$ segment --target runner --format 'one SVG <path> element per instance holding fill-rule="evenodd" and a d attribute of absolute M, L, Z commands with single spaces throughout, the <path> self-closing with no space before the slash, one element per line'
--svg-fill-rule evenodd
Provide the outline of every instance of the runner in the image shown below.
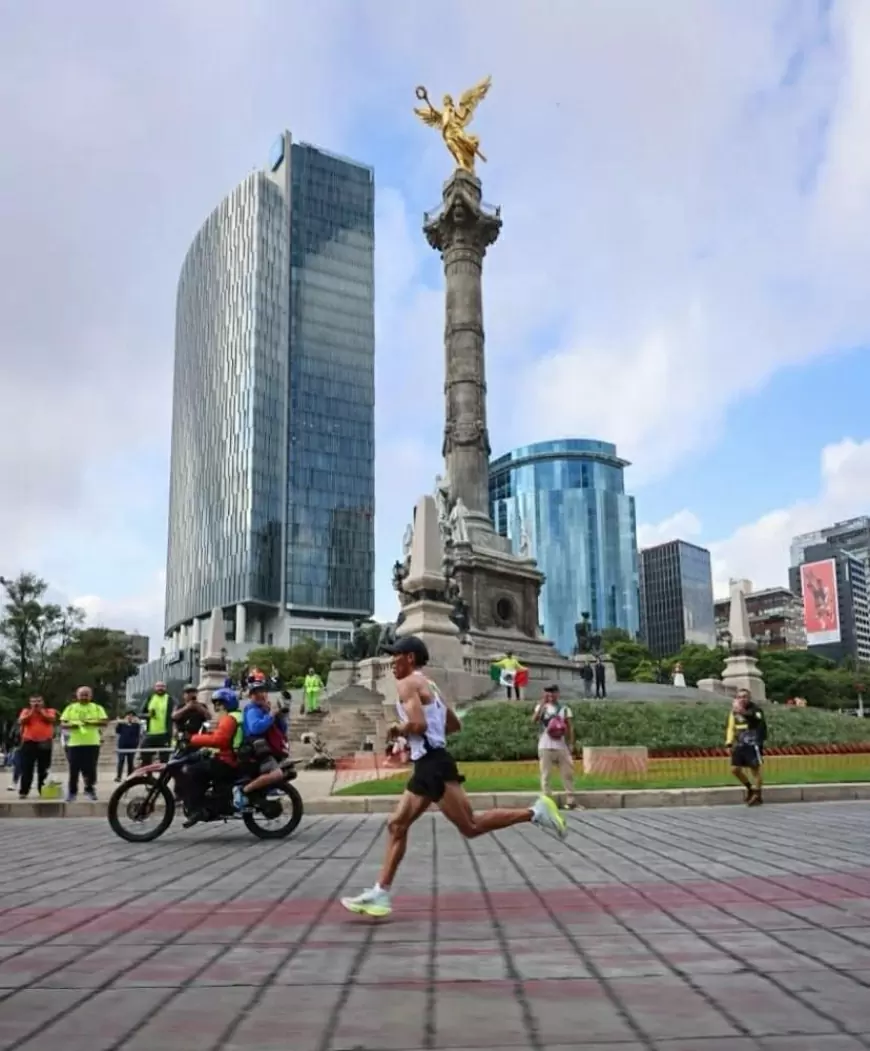
<path fill-rule="evenodd" d="M 392 655 L 393 672 L 398 684 L 397 710 L 401 721 L 390 729 L 390 737 L 404 736 L 408 741 L 414 768 L 405 790 L 388 822 L 388 842 L 384 861 L 377 883 L 356 897 L 342 899 L 342 905 L 350 912 L 376 917 L 386 917 L 392 910 L 390 894 L 394 878 L 406 850 L 408 833 L 412 824 L 434 803 L 463 836 L 471 838 L 522 823 L 531 822 L 565 837 L 566 825 L 554 802 L 542 795 L 532 808 L 491 810 L 476 815 L 462 786 L 464 780 L 446 746 L 447 735 L 460 729 L 459 719 L 441 698 L 436 687 L 420 670 L 428 663 L 429 653 L 422 639 L 407 635 L 383 650 Z"/>

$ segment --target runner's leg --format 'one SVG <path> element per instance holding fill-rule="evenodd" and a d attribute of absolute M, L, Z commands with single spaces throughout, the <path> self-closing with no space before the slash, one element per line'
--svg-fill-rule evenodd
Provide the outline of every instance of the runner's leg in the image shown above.
<path fill-rule="evenodd" d="M 406 790 L 401 797 L 397 806 L 387 823 L 388 841 L 384 861 L 377 883 L 380 888 L 388 891 L 406 851 L 408 833 L 412 824 L 432 805 L 429 799 L 414 794 Z"/>
<path fill-rule="evenodd" d="M 438 804 L 443 814 L 465 838 L 475 838 L 481 835 L 522 823 L 531 822 L 533 814 L 532 808 L 512 809 L 495 809 L 475 814 L 464 788 L 458 782 L 448 782 L 445 787 L 444 795 Z"/>

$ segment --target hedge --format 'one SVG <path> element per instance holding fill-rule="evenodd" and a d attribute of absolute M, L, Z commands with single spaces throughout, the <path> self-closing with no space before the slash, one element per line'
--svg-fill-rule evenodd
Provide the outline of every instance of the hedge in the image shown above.
<path fill-rule="evenodd" d="M 728 707 L 720 702 L 629 702 L 613 701 L 600 703 L 581 702 L 572 706 L 577 744 L 593 746 L 646 746 L 652 752 L 669 752 L 680 749 L 719 749 L 723 746 Z M 473 706 L 464 715 L 462 732 L 451 738 L 450 750 L 458 761 L 504 761 L 536 758 L 539 730 L 530 722 L 534 705 L 507 702 L 502 704 Z M 765 705 L 769 744 L 773 747 L 821 744 L 842 744 L 870 742 L 870 726 L 858 719 L 818 709 Z"/>

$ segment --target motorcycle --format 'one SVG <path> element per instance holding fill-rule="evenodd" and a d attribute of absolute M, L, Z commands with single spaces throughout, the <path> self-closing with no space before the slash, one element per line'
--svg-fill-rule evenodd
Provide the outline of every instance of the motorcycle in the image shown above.
<path fill-rule="evenodd" d="M 108 821 L 114 833 L 129 843 L 153 842 L 170 828 L 180 803 L 186 817 L 191 815 L 178 790 L 178 779 L 183 767 L 191 762 L 196 753 L 182 744 L 167 761 L 153 763 L 138 769 L 113 792 L 108 804 Z M 251 810 L 236 811 L 233 801 L 233 784 L 209 785 L 197 823 L 240 820 L 253 835 L 264 840 L 284 839 L 293 833 L 302 819 L 304 808 L 300 793 L 291 783 L 297 776 L 294 760 L 287 758 L 279 763 L 284 780 L 250 797 Z M 236 783 L 242 785 L 259 775 L 255 773 L 248 777 L 240 777 Z M 147 823 L 156 816 L 156 825 Z"/>

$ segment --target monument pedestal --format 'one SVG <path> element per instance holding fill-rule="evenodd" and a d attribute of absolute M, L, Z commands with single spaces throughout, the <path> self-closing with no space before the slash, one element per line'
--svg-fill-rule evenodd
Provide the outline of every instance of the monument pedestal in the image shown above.
<path fill-rule="evenodd" d="M 721 682 L 730 692 L 735 694 L 737 690 L 744 689 L 748 690 L 753 701 L 758 702 L 766 700 L 766 691 L 765 684 L 756 659 L 754 655 L 737 653 L 726 658 Z"/>
<path fill-rule="evenodd" d="M 751 699 L 756 703 L 766 700 L 766 690 L 764 680 L 757 661 L 757 644 L 752 637 L 744 589 L 748 583 L 744 581 L 732 581 L 730 589 L 731 604 L 729 617 L 730 655 L 726 658 L 721 681 L 725 689 L 732 694 L 743 688 L 749 691 Z"/>

